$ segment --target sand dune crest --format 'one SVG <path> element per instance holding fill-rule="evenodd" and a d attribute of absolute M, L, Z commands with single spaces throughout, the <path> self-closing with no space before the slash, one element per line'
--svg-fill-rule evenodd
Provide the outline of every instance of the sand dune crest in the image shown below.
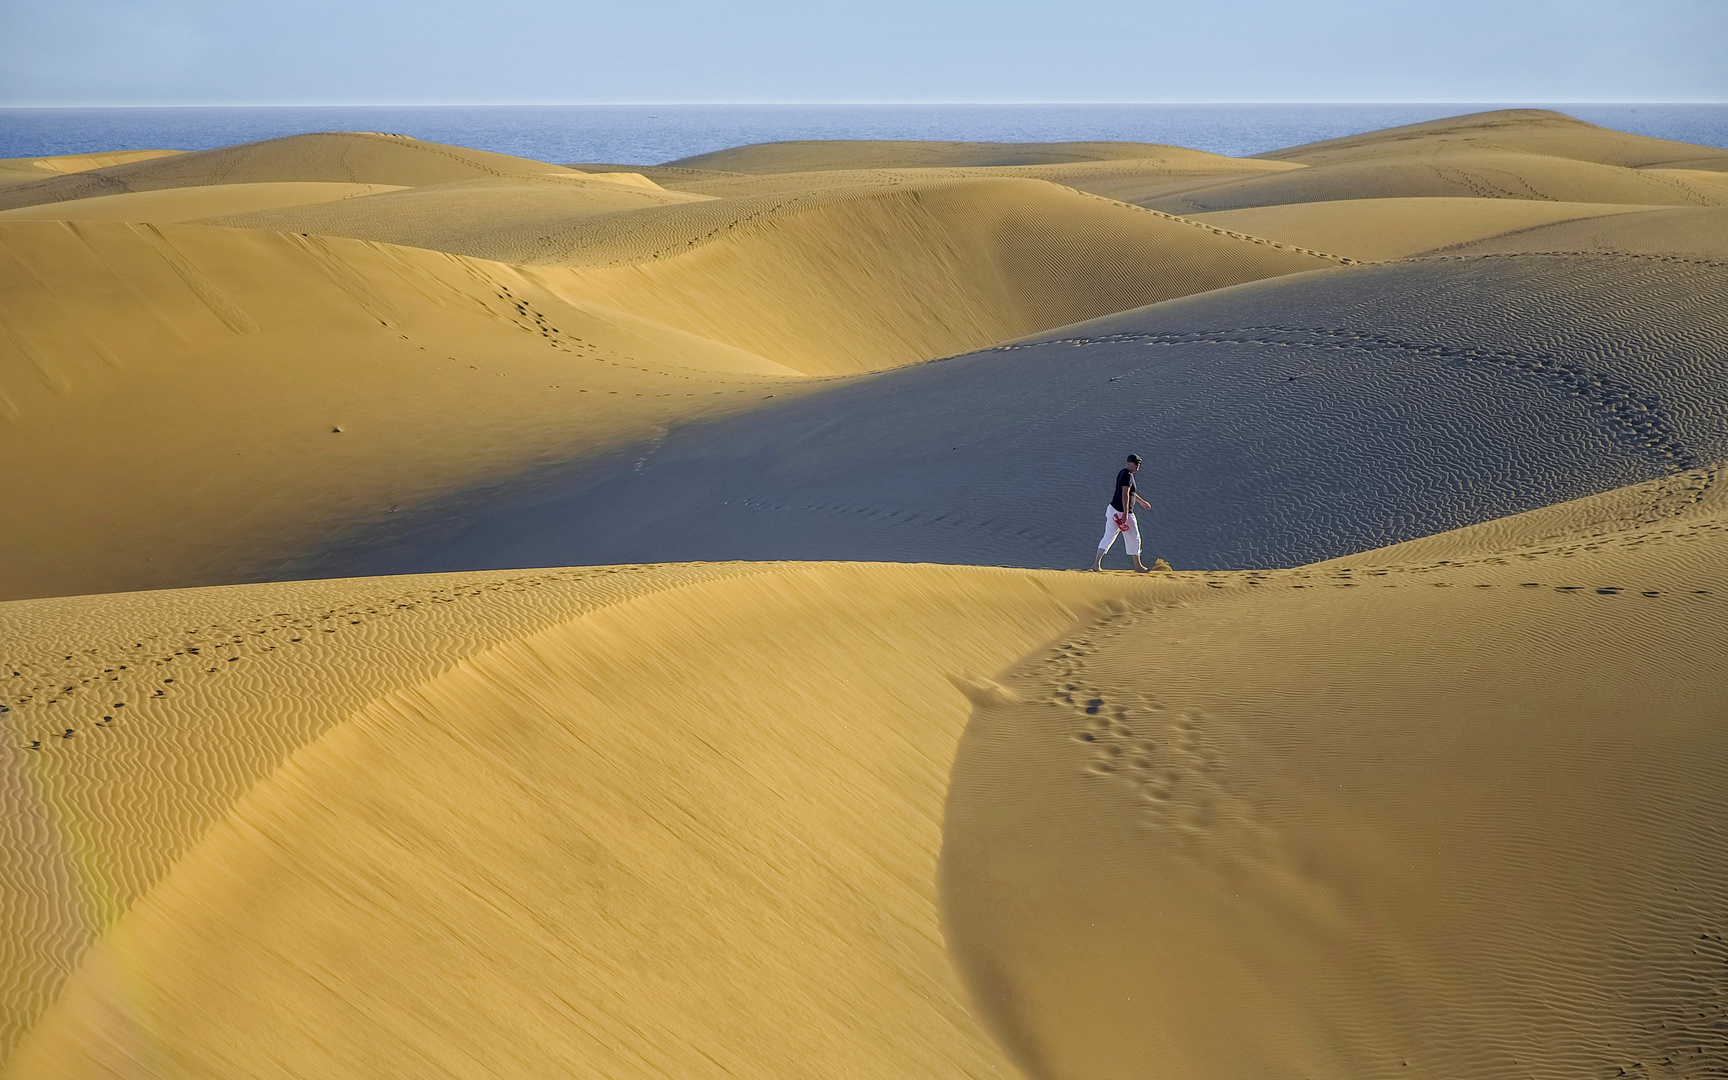
<path fill-rule="evenodd" d="M 1711 162 L 1719 169 L 1728 168 L 1728 149 L 1642 136 L 1604 128 L 1552 110 L 1516 109 L 1475 113 L 1370 132 L 1268 152 L 1258 157 L 1314 165 L 1382 156 L 1423 156 L 1440 147 L 1471 147 L 1536 154 L 1635 169 L 1701 167 L 1698 162 Z"/>
<path fill-rule="evenodd" d="M 308 741 L 232 806 L 112 927 L 17 1047 L 6 1076 L 371 1074 L 410 1066 L 457 1075 L 599 1073 L 612 1076 L 985 1075 L 1007 1065 L 966 1014 L 937 933 L 933 886 L 945 772 L 968 705 L 946 678 L 959 670 L 995 670 L 1102 598 L 1147 595 L 1148 581 L 977 569 L 834 566 L 650 571 L 662 588 L 505 642 L 380 699 Z M 491 594 L 464 600 L 456 580 L 454 607 L 376 612 L 320 643 L 327 664 L 379 631 L 431 659 L 415 625 L 461 611 L 490 622 Z M 145 779 L 120 761 L 106 772 L 111 732 L 92 732 L 43 760 L 96 755 L 71 775 L 123 785 Z M 209 594 L 232 609 L 295 611 L 295 586 L 260 586 Z M 257 721 L 320 703 L 316 686 L 290 683 L 247 704 Z M 285 640 L 275 652 L 247 654 L 254 679 L 304 662 Z M 145 612 L 154 597 L 92 601 L 93 609 Z M 122 730 L 145 738 L 165 718 L 145 711 Z M 540 587 L 580 604 L 583 588 L 552 580 Z M 191 744 L 188 760 L 209 769 L 216 747 Z M 219 668 L 192 703 L 234 676 Z M 275 882 L 267 897 L 251 891 L 260 876 Z"/>
<path fill-rule="evenodd" d="M 303 182 L 352 183 L 410 187 L 483 178 L 577 175 L 571 169 L 513 156 L 376 133 L 329 133 L 290 136 L 261 142 L 122 163 L 33 183 L 0 187 L 0 209 L 121 193 L 218 184 Z"/>

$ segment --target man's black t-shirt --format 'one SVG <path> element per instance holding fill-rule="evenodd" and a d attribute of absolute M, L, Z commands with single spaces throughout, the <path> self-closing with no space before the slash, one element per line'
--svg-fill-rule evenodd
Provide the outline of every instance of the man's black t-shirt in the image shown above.
<path fill-rule="evenodd" d="M 1135 493 L 1134 479 L 1135 473 L 1126 467 L 1119 471 L 1112 493 L 1111 504 L 1112 509 L 1121 512 L 1130 510 L 1132 505 L 1131 499 Z M 1125 485 L 1129 490 L 1130 502 L 1129 506 L 1123 506 L 1122 501 L 1122 489 Z"/>

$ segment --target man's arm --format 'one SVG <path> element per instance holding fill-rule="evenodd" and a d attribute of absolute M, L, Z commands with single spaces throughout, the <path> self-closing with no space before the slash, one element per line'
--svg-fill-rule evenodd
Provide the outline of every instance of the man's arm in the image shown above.
<path fill-rule="evenodd" d="M 1130 486 L 1125 484 L 1120 487 L 1118 500 L 1121 504 L 1123 513 L 1131 513 L 1133 509 L 1133 497 Z"/>
<path fill-rule="evenodd" d="M 1140 506 L 1149 509 L 1151 504 L 1136 493 L 1132 495 L 1132 499 Z"/>

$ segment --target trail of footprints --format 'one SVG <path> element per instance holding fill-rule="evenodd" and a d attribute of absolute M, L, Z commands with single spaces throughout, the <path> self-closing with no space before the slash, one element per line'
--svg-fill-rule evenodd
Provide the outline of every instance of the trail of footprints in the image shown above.
<path fill-rule="evenodd" d="M 1178 841 L 1227 840 L 1243 854 L 1261 851 L 1268 836 L 1247 801 L 1229 790 L 1225 780 L 1225 755 L 1213 732 L 1215 720 L 1196 707 L 1173 708 L 1155 695 L 1101 688 L 1087 675 L 1084 659 L 1094 648 L 1089 638 L 1058 645 L 1046 668 L 1050 689 L 1048 700 L 1062 710 L 1070 724 L 1069 737 L 1084 749 L 1085 773 L 1102 781 L 1123 784 L 1131 790 L 1141 826 Z"/>
<path fill-rule="evenodd" d="M 42 752 L 60 745 L 71 745 L 79 736 L 141 718 L 136 712 L 153 700 L 171 697 L 210 676 L 230 670 L 229 665 L 257 659 L 275 650 L 305 647 L 327 635 L 430 605 L 460 602 L 489 593 L 524 592 L 557 582 L 642 574 L 645 567 L 603 567 L 426 586 L 363 602 L 306 611 L 256 616 L 243 622 L 218 623 L 186 628 L 183 634 L 146 635 L 142 640 L 62 653 L 58 659 L 10 659 L 0 670 L 0 729 L 20 750 Z"/>

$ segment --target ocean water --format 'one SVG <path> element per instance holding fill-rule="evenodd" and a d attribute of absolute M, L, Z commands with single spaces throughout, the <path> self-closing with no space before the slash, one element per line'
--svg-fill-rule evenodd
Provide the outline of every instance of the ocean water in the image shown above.
<path fill-rule="evenodd" d="M 1513 105 L 1424 103 L 1418 104 L 756 105 L 419 106 L 0 109 L 0 158 L 148 148 L 199 150 L 301 133 L 324 131 L 383 131 L 558 163 L 603 162 L 648 165 L 748 143 L 802 139 L 904 139 L 1006 141 L 1124 140 L 1171 144 L 1238 156 L 1403 124 Z M 1724 104 L 1542 105 L 1621 131 L 1728 148 L 1728 105 Z"/>

